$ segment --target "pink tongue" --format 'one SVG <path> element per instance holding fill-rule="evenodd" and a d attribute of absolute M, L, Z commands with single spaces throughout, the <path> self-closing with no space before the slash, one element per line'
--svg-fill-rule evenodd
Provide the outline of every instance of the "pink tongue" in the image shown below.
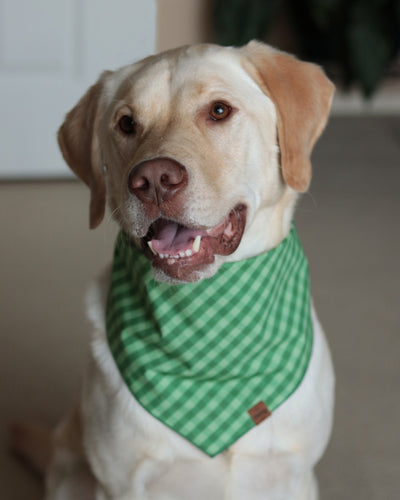
<path fill-rule="evenodd" d="M 176 253 L 180 251 L 184 251 L 192 248 L 193 242 L 196 236 L 204 234 L 205 231 L 189 229 L 174 222 L 165 220 L 158 224 L 158 230 L 155 238 L 151 240 L 152 246 L 155 251 L 159 253 Z"/>

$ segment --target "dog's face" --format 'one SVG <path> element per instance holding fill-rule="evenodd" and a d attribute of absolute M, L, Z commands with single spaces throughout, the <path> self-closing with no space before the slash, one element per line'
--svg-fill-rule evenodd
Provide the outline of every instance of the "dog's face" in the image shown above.
<path fill-rule="evenodd" d="M 157 278 L 177 282 L 195 281 L 213 275 L 223 262 L 247 258 L 277 246 L 288 231 L 297 193 L 306 190 L 311 179 L 310 153 L 327 120 L 333 90 L 333 86 L 315 65 L 300 62 L 291 56 L 276 51 L 265 45 L 254 42 L 241 49 L 224 48 L 212 45 L 186 47 L 148 58 L 114 72 L 106 72 L 68 115 L 59 133 L 59 143 L 67 163 L 91 189 L 90 227 L 96 227 L 102 221 L 106 198 L 113 216 L 123 229 L 143 250 L 152 263 Z"/>

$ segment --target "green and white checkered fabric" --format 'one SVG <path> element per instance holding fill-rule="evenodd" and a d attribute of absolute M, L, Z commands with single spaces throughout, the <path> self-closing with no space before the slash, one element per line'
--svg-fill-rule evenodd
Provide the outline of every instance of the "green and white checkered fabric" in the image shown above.
<path fill-rule="evenodd" d="M 308 265 L 294 227 L 287 238 L 276 248 L 264 254 L 241 262 L 224 264 L 214 277 L 193 284 L 171 285 L 155 282 L 152 276 L 151 264 L 123 233 L 118 234 L 106 315 L 107 333 L 110 348 L 120 372 L 130 391 L 148 412 L 209 455 L 214 456 L 227 448 L 255 425 L 247 410 L 262 400 L 271 412 L 285 401 L 297 388 L 305 375 L 311 355 L 313 340 L 310 306 Z"/>

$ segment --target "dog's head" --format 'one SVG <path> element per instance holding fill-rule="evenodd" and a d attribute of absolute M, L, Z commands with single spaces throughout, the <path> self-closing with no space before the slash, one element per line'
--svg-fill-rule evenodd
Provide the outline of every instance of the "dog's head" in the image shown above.
<path fill-rule="evenodd" d="M 299 60 L 255 41 L 240 49 L 206 45 L 184 47 L 151 57 L 113 72 L 105 72 L 67 116 L 59 132 L 59 143 L 65 159 L 71 168 L 91 189 L 90 225 L 93 229 L 102 221 L 107 200 L 112 214 L 122 228 L 143 250 L 152 263 L 157 278 L 172 281 L 195 281 L 214 274 L 222 263 L 254 256 L 279 244 L 289 230 L 297 193 L 307 191 L 311 177 L 310 153 L 327 120 L 334 87 L 319 67 Z"/>

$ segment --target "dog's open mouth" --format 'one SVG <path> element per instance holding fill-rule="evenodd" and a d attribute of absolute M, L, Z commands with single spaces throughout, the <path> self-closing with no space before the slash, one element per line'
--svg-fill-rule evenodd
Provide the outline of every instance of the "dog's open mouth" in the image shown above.
<path fill-rule="evenodd" d="M 158 268 L 170 277 L 186 281 L 192 281 L 194 272 L 199 271 L 205 266 L 212 263 L 217 255 L 229 255 L 237 249 L 242 237 L 246 221 L 246 208 L 243 204 L 239 204 L 217 225 L 211 228 L 204 229 L 188 227 L 171 220 L 162 218 L 157 219 L 150 227 L 148 232 L 142 240 L 142 247 L 145 254 L 152 262 L 153 266 Z"/>

